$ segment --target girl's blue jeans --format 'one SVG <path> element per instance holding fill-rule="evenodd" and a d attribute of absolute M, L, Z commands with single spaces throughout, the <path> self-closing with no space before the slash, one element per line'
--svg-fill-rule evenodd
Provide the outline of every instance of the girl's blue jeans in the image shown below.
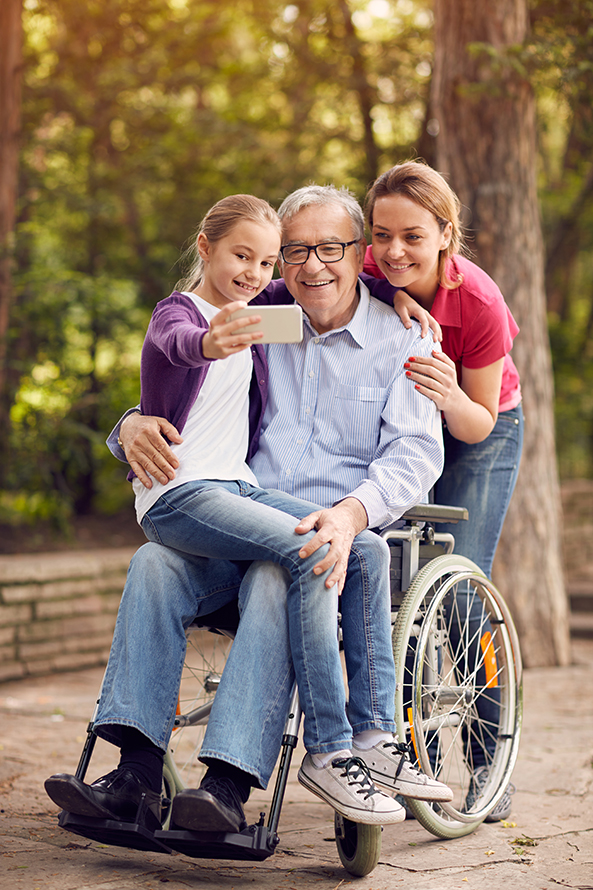
<path fill-rule="evenodd" d="M 395 681 L 391 642 L 388 548 L 380 538 L 367 530 L 356 537 L 350 554 L 348 576 L 342 596 L 342 624 L 349 688 L 347 708 L 337 641 L 337 592 L 325 588 L 326 573 L 318 577 L 311 572 L 324 550 L 303 561 L 297 553 L 314 534 L 296 535 L 295 518 L 302 518 L 317 508 L 278 491 L 264 491 L 242 482 L 203 482 L 184 485 L 165 493 L 142 520 L 145 533 L 154 542 L 143 546 L 132 559 L 118 617 L 95 725 L 101 735 L 118 744 L 120 725 L 134 726 L 159 746 L 165 748 L 172 728 L 185 649 L 185 630 L 197 615 L 204 615 L 239 597 L 241 620 L 215 700 L 201 754 L 202 759 L 224 760 L 250 773 L 265 788 L 277 759 L 295 673 L 305 716 L 305 745 L 313 754 L 350 746 L 353 733 L 375 727 L 393 731 Z"/>

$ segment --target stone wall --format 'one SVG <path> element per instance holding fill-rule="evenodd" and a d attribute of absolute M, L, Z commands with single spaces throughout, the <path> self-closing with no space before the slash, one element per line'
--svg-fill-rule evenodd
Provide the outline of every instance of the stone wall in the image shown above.
<path fill-rule="evenodd" d="M 107 660 L 116 615 L 130 560 L 135 548 L 0 556 L 0 681 L 102 664 Z"/>

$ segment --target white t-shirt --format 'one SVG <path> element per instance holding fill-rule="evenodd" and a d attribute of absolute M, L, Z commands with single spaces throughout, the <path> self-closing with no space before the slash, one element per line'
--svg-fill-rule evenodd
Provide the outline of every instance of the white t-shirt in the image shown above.
<path fill-rule="evenodd" d="M 250 348 L 227 358 L 212 363 L 196 400 L 191 408 L 182 434 L 184 441 L 179 445 L 170 445 L 180 462 L 175 479 L 163 485 L 151 477 L 154 486 L 149 490 L 136 478 L 132 481 L 138 523 L 163 493 L 187 482 L 205 479 L 231 480 L 239 478 L 257 486 L 257 479 L 245 461 L 249 443 L 249 392 L 252 373 L 252 358 Z M 193 294 L 187 293 L 208 323 L 221 310 Z"/>

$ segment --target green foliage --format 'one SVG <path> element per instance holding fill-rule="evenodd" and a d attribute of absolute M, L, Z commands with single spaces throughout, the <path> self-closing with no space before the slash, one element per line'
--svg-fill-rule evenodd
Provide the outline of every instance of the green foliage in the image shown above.
<path fill-rule="evenodd" d="M 557 446 L 560 471 L 563 477 L 593 475 L 593 213 L 593 0 L 536 0 L 532 4 L 532 36 L 524 54 L 530 58 L 531 77 L 537 94 L 540 132 L 540 196 L 547 253 L 546 280 L 556 391 Z"/>
<path fill-rule="evenodd" d="M 268 0 L 96 0 L 25 0 L 24 24 L 26 36 L 16 298 L 10 344 L 12 462 L 8 486 L 12 504 L 26 504 L 33 492 L 56 504 L 56 517 L 117 508 L 129 494 L 122 467 L 106 452 L 104 437 L 124 408 L 137 402 L 139 351 L 150 311 L 181 276 L 177 258 L 208 208 L 224 194 L 251 191 L 277 204 L 292 190 L 312 180 L 349 185 L 360 197 L 379 169 L 410 155 L 422 121 L 430 72 L 430 2 L 403 0 L 279 3 Z"/>
<path fill-rule="evenodd" d="M 250 191 L 277 204 L 292 190 L 311 181 L 346 184 L 361 198 L 370 180 L 393 163 L 416 154 L 425 113 L 432 61 L 431 0 L 303 0 L 293 3 L 257 0 L 24 0 L 25 57 L 15 303 L 9 342 L 12 464 L 0 505 L 0 516 L 53 516 L 58 524 L 87 511 L 114 511 L 131 498 L 123 467 L 108 454 L 103 440 L 119 414 L 139 398 L 139 352 L 151 309 L 182 277 L 177 259 L 208 208 L 224 194 Z M 590 396 L 593 283 L 593 229 L 592 190 L 593 0 L 533 0 L 531 40 L 503 55 L 481 44 L 473 52 L 488 55 L 493 76 L 509 70 L 532 81 L 537 92 L 540 122 L 540 182 L 548 258 L 547 275 L 558 401 L 560 467 L 564 474 L 592 474 L 593 407 Z"/>

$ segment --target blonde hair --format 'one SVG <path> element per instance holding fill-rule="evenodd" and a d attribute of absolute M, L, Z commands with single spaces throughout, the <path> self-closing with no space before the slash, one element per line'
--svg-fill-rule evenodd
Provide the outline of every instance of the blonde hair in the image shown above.
<path fill-rule="evenodd" d="M 452 227 L 451 239 L 448 246 L 440 251 L 437 270 L 439 284 L 450 290 L 461 285 L 462 277 L 455 281 L 450 281 L 446 274 L 446 262 L 454 254 L 466 254 L 467 250 L 464 243 L 463 232 L 459 216 L 461 206 L 458 198 L 442 175 L 422 161 L 408 161 L 393 167 L 377 178 L 368 191 L 365 201 L 365 212 L 369 226 L 372 230 L 374 206 L 378 198 L 394 194 L 405 196 L 433 214 L 441 231 L 450 223 Z"/>
<path fill-rule="evenodd" d="M 273 225 L 281 235 L 281 224 L 277 212 L 264 200 L 250 195 L 238 194 L 223 198 L 209 210 L 203 219 L 190 246 L 182 256 L 182 261 L 189 265 L 189 270 L 185 277 L 176 283 L 175 289 L 179 291 L 192 291 L 202 282 L 204 271 L 204 263 L 198 252 L 197 241 L 200 234 L 204 234 L 210 243 L 215 243 L 229 234 L 234 226 L 244 221 Z"/>

